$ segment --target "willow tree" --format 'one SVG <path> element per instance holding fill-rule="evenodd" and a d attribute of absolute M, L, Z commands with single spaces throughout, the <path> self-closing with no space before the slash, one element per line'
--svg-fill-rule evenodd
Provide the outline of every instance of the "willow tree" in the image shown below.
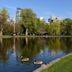
<path fill-rule="evenodd" d="M 67 18 L 63 20 L 61 24 L 61 34 L 64 35 L 72 35 L 72 19 L 68 18 Z"/>
<path fill-rule="evenodd" d="M 50 35 L 60 35 L 60 22 L 56 21 L 58 22 L 54 22 L 48 25 L 48 31 Z"/>
<path fill-rule="evenodd" d="M 31 10 L 33 9 L 21 9 L 20 18 L 21 23 L 25 28 L 26 29 L 25 34 L 28 35 L 29 30 L 32 30 L 33 32 L 36 22 L 36 14 Z"/>
<path fill-rule="evenodd" d="M 0 30 L 2 35 L 3 28 L 6 23 L 7 23 L 8 17 L 9 17 L 8 12 L 6 8 L 4 8 L 0 10 Z"/>
<path fill-rule="evenodd" d="M 43 31 L 44 29 L 45 31 L 45 26 L 46 28 L 45 23 L 46 23 L 44 19 L 42 20 L 39 19 L 41 18 L 37 18 L 36 27 L 36 32 L 39 33 Z"/>

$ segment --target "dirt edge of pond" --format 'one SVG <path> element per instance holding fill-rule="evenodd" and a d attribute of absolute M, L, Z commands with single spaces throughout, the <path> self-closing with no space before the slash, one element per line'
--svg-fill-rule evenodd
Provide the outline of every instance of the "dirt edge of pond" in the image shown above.
<path fill-rule="evenodd" d="M 50 67 L 54 64 L 59 61 L 63 58 L 68 57 L 66 56 L 72 55 L 72 53 L 70 53 L 60 58 L 54 60 L 47 64 L 42 64 L 41 67 L 40 67 L 34 71 L 32 72 L 40 72 L 45 69 Z"/>

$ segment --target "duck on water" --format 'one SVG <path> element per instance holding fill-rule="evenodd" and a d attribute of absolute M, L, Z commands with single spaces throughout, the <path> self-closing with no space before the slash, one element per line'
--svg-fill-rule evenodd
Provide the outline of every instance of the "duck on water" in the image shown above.
<path fill-rule="evenodd" d="M 22 62 L 27 61 L 29 61 L 29 58 L 27 57 L 24 58 L 22 55 L 20 58 Z"/>
<path fill-rule="evenodd" d="M 34 63 L 35 64 L 43 64 L 43 62 L 39 60 L 35 60 Z"/>
<path fill-rule="evenodd" d="M 20 56 L 21 61 L 24 62 L 29 61 L 29 58 L 27 57 L 24 58 L 23 56 Z M 34 63 L 35 64 L 43 64 L 43 61 L 39 60 L 35 60 Z"/>

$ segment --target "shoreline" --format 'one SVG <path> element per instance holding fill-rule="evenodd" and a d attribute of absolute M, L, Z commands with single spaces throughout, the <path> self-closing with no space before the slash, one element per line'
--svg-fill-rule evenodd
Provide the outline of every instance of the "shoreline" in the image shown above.
<path fill-rule="evenodd" d="M 60 58 L 54 60 L 47 64 L 42 64 L 41 67 L 40 67 L 37 69 L 32 72 L 41 72 L 41 71 L 50 67 L 54 64 L 59 61 L 63 58 L 68 57 L 66 56 L 72 55 L 72 53 L 70 53 Z"/>
<path fill-rule="evenodd" d="M 71 38 L 72 36 L 54 36 L 50 35 L 52 36 L 45 35 L 39 36 L 38 35 L 32 36 L 34 35 L 22 36 L 18 35 L 14 36 L 4 35 L 5 36 L 0 36 L 0 38 L 21 38 L 30 37 L 37 38 L 35 37 L 46 38 L 55 38 L 53 37 L 57 38 L 61 37 L 59 38 L 64 38 L 68 37 Z"/>

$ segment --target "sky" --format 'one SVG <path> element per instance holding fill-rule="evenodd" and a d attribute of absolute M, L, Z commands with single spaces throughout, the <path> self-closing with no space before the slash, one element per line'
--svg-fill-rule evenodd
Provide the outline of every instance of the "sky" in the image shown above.
<path fill-rule="evenodd" d="M 72 0 L 0 0 L 0 8 L 6 7 L 7 8 L 8 8 L 9 13 L 11 17 L 15 17 L 16 12 L 16 8 L 19 8 L 17 7 L 22 8 L 30 8 L 36 13 L 38 17 L 44 17 L 46 21 L 50 16 L 58 16 L 62 18 L 72 18 Z"/>

